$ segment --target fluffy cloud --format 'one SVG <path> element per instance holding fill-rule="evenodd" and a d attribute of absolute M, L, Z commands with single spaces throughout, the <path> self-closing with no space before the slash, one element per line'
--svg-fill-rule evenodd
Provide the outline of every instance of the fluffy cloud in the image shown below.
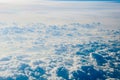
<path fill-rule="evenodd" d="M 48 80 L 52 79 L 57 80 L 64 79 L 68 80 L 69 79 L 83 79 L 81 80 L 87 79 L 91 80 L 102 79 L 111 79 L 109 78 L 120 79 L 119 74 L 120 76 L 119 69 L 119 64 L 120 50 L 119 45 L 120 47 L 119 35 L 120 29 L 116 28 L 112 29 L 111 28 L 107 28 L 102 24 L 98 22 L 99 23 L 86 24 L 74 23 L 60 26 L 56 25 L 52 25 L 36 24 L 29 25 L 21 27 L 21 26 L 13 24 L 11 26 L 6 24 L 6 25 L 1 24 L 6 27 L 0 27 L 0 42 L 1 46 L 0 67 L 0 79 L 3 80 Z"/>

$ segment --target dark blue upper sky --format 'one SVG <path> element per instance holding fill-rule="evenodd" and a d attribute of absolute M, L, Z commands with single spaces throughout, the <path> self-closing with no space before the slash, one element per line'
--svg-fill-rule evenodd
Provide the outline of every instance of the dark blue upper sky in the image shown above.
<path fill-rule="evenodd" d="M 120 0 L 56 0 L 59 1 L 111 1 L 120 2 Z"/>
<path fill-rule="evenodd" d="M 56 0 L 59 1 L 120 1 L 120 0 Z"/>

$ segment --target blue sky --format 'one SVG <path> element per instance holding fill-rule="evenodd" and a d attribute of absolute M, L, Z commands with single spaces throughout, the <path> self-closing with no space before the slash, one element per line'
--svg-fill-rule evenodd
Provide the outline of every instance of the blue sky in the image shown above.
<path fill-rule="evenodd" d="M 59 1 L 120 1 L 120 0 L 56 0 Z"/>
<path fill-rule="evenodd" d="M 56 0 L 59 1 L 114 1 L 117 2 L 115 1 L 120 2 L 120 0 Z"/>

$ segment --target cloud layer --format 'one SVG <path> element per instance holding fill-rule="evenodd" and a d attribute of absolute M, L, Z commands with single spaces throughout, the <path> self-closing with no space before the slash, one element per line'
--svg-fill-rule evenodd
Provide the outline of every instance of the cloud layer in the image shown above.
<path fill-rule="evenodd" d="M 106 26 L 99 22 L 96 23 L 86 24 L 75 23 L 67 24 L 61 26 L 55 25 L 47 25 L 38 23 L 36 24 L 30 24 L 22 27 L 16 24 L 9 25 L 5 24 L 1 24 L 0 33 L 0 41 L 1 47 L 0 45 L 1 50 L 0 55 L 0 79 L 3 80 L 55 80 L 59 80 L 63 79 L 67 80 L 72 79 L 78 80 L 77 79 L 85 80 L 108 79 L 118 79 L 120 78 L 119 67 L 120 47 L 119 49 L 120 44 L 119 40 L 120 30 L 118 27 L 117 29 L 107 28 Z"/>
<path fill-rule="evenodd" d="M 111 79 L 115 80 L 120 79 L 120 67 L 119 69 L 120 63 L 120 34 L 120 9 L 119 11 L 120 6 L 119 3 L 107 2 L 75 2 L 53 1 L 45 1 L 31 0 L 23 1 L 16 0 L 18 1 L 11 0 L 6 2 L 6 0 L 4 2 L 0 2 L 0 80 L 100 80 Z"/>

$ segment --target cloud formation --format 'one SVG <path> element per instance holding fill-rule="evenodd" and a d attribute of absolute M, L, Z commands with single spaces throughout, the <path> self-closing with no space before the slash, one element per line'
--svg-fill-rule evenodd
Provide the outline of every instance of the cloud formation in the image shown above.
<path fill-rule="evenodd" d="M 6 24 L 2 24 L 0 25 L 5 26 L 0 28 L 0 44 L 3 46 L 0 46 L 1 50 L 0 57 L 0 79 L 5 80 L 32 80 L 36 79 L 45 80 L 49 80 L 53 79 L 55 80 L 66 79 L 64 80 L 73 79 L 87 79 L 91 80 L 102 79 L 119 79 L 119 55 L 120 51 L 119 46 L 120 46 L 119 41 L 120 29 L 118 28 L 113 28 L 115 29 L 104 27 L 106 26 L 99 22 L 96 23 L 86 24 L 75 23 L 67 24 L 61 26 L 55 25 L 35 24 L 28 25 L 22 27 L 16 24 L 12 24 L 11 26 Z"/>

